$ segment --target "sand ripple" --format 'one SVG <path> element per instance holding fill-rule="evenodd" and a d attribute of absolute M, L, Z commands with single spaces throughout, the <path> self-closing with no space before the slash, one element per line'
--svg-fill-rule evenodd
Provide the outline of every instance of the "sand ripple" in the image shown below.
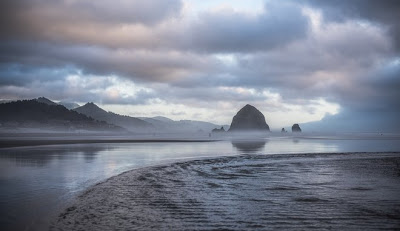
<path fill-rule="evenodd" d="M 314 229 L 318 230 L 329 229 L 359 230 L 400 229 L 400 153 L 354 153 L 352 154 L 312 154 L 290 155 L 251 155 L 200 160 L 182 162 L 164 166 L 156 166 L 128 172 L 112 178 L 91 188 L 77 199 L 75 203 L 65 210 L 51 226 L 52 230 L 195 230 L 226 229 L 231 230 Z"/>

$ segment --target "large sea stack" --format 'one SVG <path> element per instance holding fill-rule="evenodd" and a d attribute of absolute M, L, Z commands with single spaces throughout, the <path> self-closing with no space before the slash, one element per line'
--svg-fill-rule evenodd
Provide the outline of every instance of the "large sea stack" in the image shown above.
<path fill-rule="evenodd" d="M 299 125 L 300 124 L 293 124 L 292 128 L 292 132 L 301 132 L 302 131 Z"/>
<path fill-rule="evenodd" d="M 248 104 L 238 111 L 238 112 L 233 118 L 229 131 L 270 131 L 268 124 L 266 123 L 264 115 L 256 108 L 253 106 Z"/>

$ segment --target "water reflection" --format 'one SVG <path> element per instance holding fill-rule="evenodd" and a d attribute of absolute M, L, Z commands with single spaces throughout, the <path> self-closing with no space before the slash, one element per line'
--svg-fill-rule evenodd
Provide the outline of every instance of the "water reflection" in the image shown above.
<path fill-rule="evenodd" d="M 63 147 L 55 147 L 39 148 L 35 152 L 35 148 L 27 148 L 2 150 L 0 154 L 0 160 L 11 162 L 18 166 L 25 167 L 44 167 L 49 164 L 53 160 L 59 160 L 77 158 L 83 157 L 85 161 L 89 163 L 95 160 L 99 152 L 106 151 L 112 151 L 113 147 L 110 147 L 106 145 L 96 146 L 76 146 L 72 146 L 67 148 Z"/>
<path fill-rule="evenodd" d="M 311 153 L 333 152 L 400 151 L 400 140 L 358 140 L 336 139 L 314 139 L 283 137 L 269 137 L 268 140 L 263 139 L 223 141 L 219 142 L 179 143 L 155 143 L 107 144 L 56 145 L 6 149 L 0 149 L 0 227 L 4 230 L 24 230 L 32 226 L 39 230 L 45 226 L 40 226 L 36 223 L 38 219 L 44 218 L 55 211 L 57 206 L 69 200 L 89 186 L 125 171 L 135 168 L 197 158 L 222 156 L 242 154 L 266 154 Z"/>
<path fill-rule="evenodd" d="M 231 143 L 233 147 L 237 149 L 240 153 L 249 154 L 255 153 L 259 153 L 264 149 L 267 142 L 267 140 L 232 140 Z"/>

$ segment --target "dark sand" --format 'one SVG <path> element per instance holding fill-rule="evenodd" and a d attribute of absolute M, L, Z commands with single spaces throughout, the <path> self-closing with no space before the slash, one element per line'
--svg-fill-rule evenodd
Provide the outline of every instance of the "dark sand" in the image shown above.
<path fill-rule="evenodd" d="M 150 167 L 124 173 L 92 187 L 83 194 L 70 206 L 61 213 L 51 226 L 51 230 L 273 230 L 400 230 L 400 153 L 338 153 L 324 154 L 313 154 L 247 155 L 180 162 L 168 165 Z"/>
<path fill-rule="evenodd" d="M 108 143 L 140 143 L 163 142 L 210 142 L 217 141 L 216 139 L 212 139 L 204 135 L 202 136 L 187 136 L 187 138 L 183 135 L 170 135 L 162 134 L 153 135 L 149 134 L 143 135 L 138 135 L 124 136 L 112 134 L 85 134 L 63 133 L 31 133 L 27 134 L 13 133 L 0 133 L 0 148 L 24 147 L 27 146 L 53 145 L 64 144 L 85 144 Z"/>
<path fill-rule="evenodd" d="M 189 140 L 181 139 L 77 139 L 71 140 L 67 139 L 61 140 L 48 140 L 50 139 L 42 140 L 27 140 L 22 139 L 20 140 L 0 140 L 0 148 L 9 148 L 14 147 L 33 146 L 45 145 L 68 144 L 74 144 L 109 143 L 140 143 L 163 142 L 212 142 L 216 140 L 193 140 L 187 139 Z"/>

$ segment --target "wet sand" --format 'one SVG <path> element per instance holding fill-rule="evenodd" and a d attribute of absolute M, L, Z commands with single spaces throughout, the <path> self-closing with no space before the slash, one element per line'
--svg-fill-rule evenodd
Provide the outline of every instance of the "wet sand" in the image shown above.
<path fill-rule="evenodd" d="M 140 143 L 163 142 L 212 142 L 217 140 L 192 139 L 148 139 L 142 138 L 144 139 L 61 139 L 53 140 L 47 139 L 31 140 L 27 139 L 11 140 L 0 140 L 0 148 L 22 147 L 27 146 L 53 145 L 64 144 L 84 144 L 107 143 Z"/>
<path fill-rule="evenodd" d="M 24 133 L 0 133 L 0 148 L 7 148 L 33 146 L 67 144 L 85 144 L 108 143 L 141 143 L 164 142 L 209 142 L 225 140 L 229 140 L 241 142 L 252 142 L 256 140 L 264 142 L 270 138 L 301 139 L 305 140 L 309 139 L 314 140 L 394 140 L 400 140 L 400 134 L 374 134 L 343 134 L 339 135 L 331 134 L 322 136 L 317 134 L 292 134 L 270 133 L 266 134 L 252 133 L 247 134 L 245 133 L 216 134 L 200 133 L 199 134 L 193 133 L 185 134 L 181 133 L 173 134 L 162 133 L 158 134 L 140 134 L 122 135 L 118 133 L 113 133 L 109 134 L 105 133 Z"/>
<path fill-rule="evenodd" d="M 92 187 L 80 196 L 58 216 L 51 226 L 51 230 L 180 230 L 186 229 L 197 230 L 221 229 L 226 230 L 274 230 L 278 229 L 291 230 L 308 229 L 321 230 L 370 230 L 389 229 L 400 229 L 400 153 L 358 153 L 246 155 L 187 161 L 129 171 L 109 179 Z"/>
<path fill-rule="evenodd" d="M 190 135 L 175 135 L 161 134 L 153 135 L 149 134 L 141 135 L 130 135 L 100 134 L 84 134 L 62 133 L 51 133 L 53 134 L 43 133 L 22 134 L 16 133 L 10 134 L 0 133 L 0 149 L 3 148 L 24 147 L 29 146 L 54 145 L 69 144 L 85 144 L 108 143 L 140 143 L 163 142 L 207 142 L 218 141 L 217 139 L 209 137 L 205 135 L 198 136 Z"/>

